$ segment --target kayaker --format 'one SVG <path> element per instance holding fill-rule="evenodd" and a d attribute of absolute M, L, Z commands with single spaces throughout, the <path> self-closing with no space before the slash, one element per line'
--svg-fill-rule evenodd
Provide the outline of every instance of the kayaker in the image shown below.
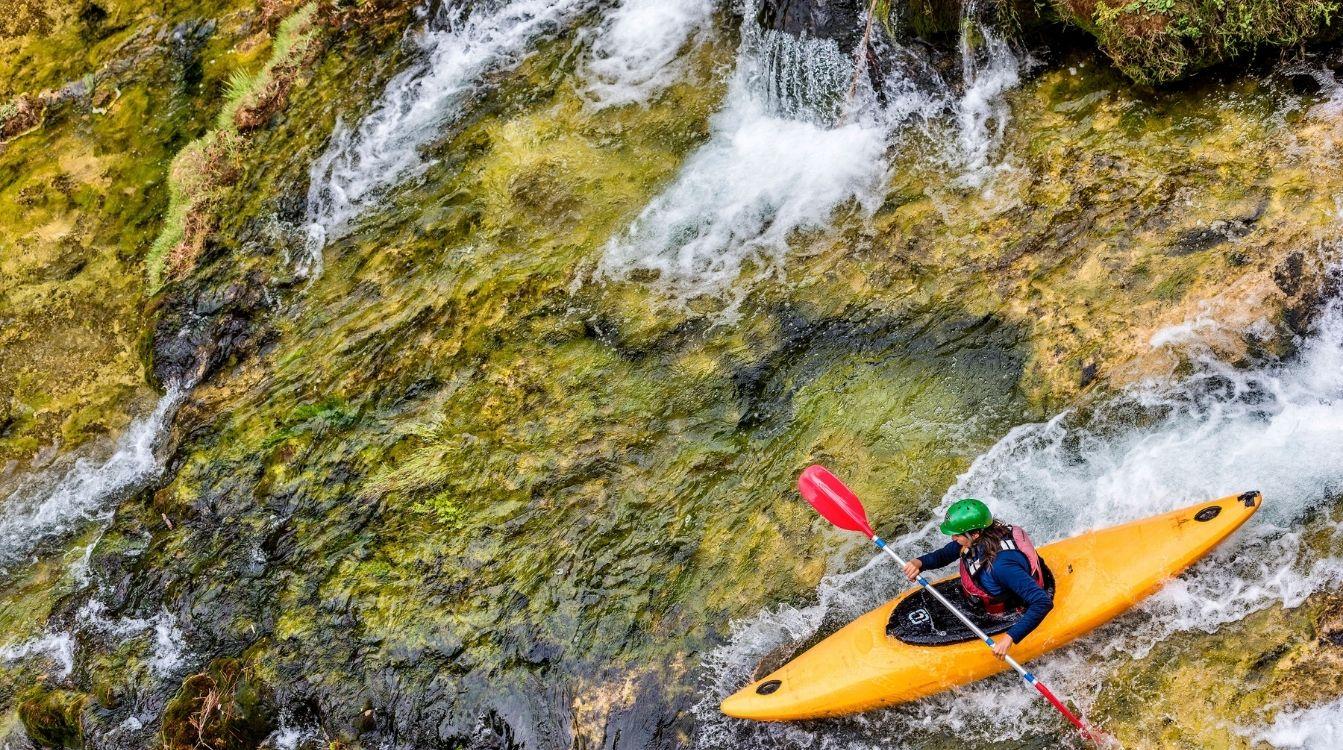
<path fill-rule="evenodd" d="M 953 540 L 940 549 L 909 561 L 902 570 L 908 579 L 915 580 L 921 570 L 937 569 L 959 560 L 962 587 L 970 600 L 982 603 L 985 612 L 993 616 L 1021 612 L 1020 618 L 1004 633 L 994 637 L 994 653 L 1001 659 L 1015 643 L 1019 642 L 1035 629 L 1054 606 L 1052 593 L 1045 588 L 1045 565 L 1023 529 L 994 520 L 987 506 L 977 499 L 967 498 L 956 502 L 948 510 L 940 529 Z"/>

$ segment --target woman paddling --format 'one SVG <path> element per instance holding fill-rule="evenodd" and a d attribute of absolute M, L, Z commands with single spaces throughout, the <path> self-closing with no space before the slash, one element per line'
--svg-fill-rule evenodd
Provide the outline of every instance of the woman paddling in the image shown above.
<path fill-rule="evenodd" d="M 1053 607 L 1053 595 L 1045 586 L 1046 567 L 1024 529 L 994 520 L 987 506 L 979 500 L 968 498 L 956 502 L 948 510 L 940 530 L 953 538 L 945 547 L 907 562 L 902 571 L 910 581 L 915 580 L 921 570 L 938 569 L 959 559 L 962 588 L 969 599 L 983 604 L 984 611 L 991 615 L 1021 614 L 1019 619 L 1002 635 L 994 638 L 993 651 L 1001 660 L 1015 642 L 1019 642 L 1036 628 Z"/>

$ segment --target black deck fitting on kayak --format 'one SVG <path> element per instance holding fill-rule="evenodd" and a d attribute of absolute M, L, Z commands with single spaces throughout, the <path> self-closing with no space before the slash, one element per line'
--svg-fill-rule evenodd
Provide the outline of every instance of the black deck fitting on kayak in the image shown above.
<path fill-rule="evenodd" d="M 1213 505 L 1201 509 L 1194 517 L 1196 521 L 1203 522 L 1209 521 L 1217 517 L 1221 511 L 1221 505 Z"/>
<path fill-rule="evenodd" d="M 776 691 L 781 685 L 781 680 L 769 680 L 759 685 L 756 689 L 757 694 L 768 695 Z"/>
<path fill-rule="evenodd" d="M 1247 507 L 1252 507 L 1255 505 L 1256 499 L 1260 497 L 1260 491 L 1247 491 L 1238 496 L 1238 499 Z"/>

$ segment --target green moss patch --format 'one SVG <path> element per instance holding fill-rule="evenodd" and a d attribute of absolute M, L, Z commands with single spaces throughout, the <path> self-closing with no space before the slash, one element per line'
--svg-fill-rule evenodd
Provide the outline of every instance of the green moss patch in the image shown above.
<path fill-rule="evenodd" d="M 1137 0 L 1122 3 L 1115 0 L 1052 0 L 1054 8 L 1066 19 L 1094 34 L 1101 46 L 1119 68 L 1139 83 L 1160 84 L 1180 79 L 1209 66 L 1229 61 L 1262 47 L 1290 48 L 1339 36 L 1341 4 L 1333 0 Z"/>
<path fill-rule="evenodd" d="M 83 747 L 84 736 L 82 712 L 89 697 L 81 693 L 63 690 L 48 690 L 38 686 L 19 696 L 18 713 L 29 738 L 39 747 L 52 749 L 67 748 L 75 749 Z"/>
<path fill-rule="evenodd" d="M 245 158 L 251 156 L 246 132 L 263 126 L 278 111 L 284 108 L 301 69 L 319 52 L 322 41 L 321 28 L 316 22 L 316 3 L 307 3 L 280 24 L 274 36 L 268 61 L 253 75 L 236 70 L 227 81 L 224 102 L 217 117 L 214 130 L 183 148 L 174 159 L 169 174 L 170 201 L 164 224 L 145 259 L 150 292 L 157 291 L 165 281 L 177 279 L 193 268 L 208 238 L 218 226 L 217 210 L 225 190 L 237 182 Z"/>

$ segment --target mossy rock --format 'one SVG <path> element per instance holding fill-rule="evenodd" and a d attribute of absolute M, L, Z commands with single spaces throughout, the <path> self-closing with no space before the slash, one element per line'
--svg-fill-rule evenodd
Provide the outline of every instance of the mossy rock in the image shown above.
<path fill-rule="evenodd" d="M 1259 0 L 1052 0 L 1053 9 L 1067 22 L 1080 27 L 1095 36 L 1101 48 L 1124 73 L 1141 84 L 1162 84 L 1184 78 L 1198 71 L 1267 47 L 1287 48 L 1338 38 L 1341 24 L 1337 17 L 1341 5 L 1333 0 L 1285 0 L 1281 3 Z"/>
<path fill-rule="evenodd" d="M 83 746 L 83 725 L 81 715 L 88 696 L 82 693 L 62 690 L 49 691 L 39 685 L 21 694 L 18 706 L 18 713 L 29 738 L 40 748 L 78 748 Z"/>
<path fill-rule="evenodd" d="M 162 747 L 166 750 L 192 750 L 203 747 L 219 750 L 243 750 L 255 747 L 275 729 L 275 711 L 267 689 L 251 668 L 236 659 L 222 658 L 211 662 L 204 671 L 190 676 L 184 680 L 178 692 L 165 708 L 162 723 Z"/>

